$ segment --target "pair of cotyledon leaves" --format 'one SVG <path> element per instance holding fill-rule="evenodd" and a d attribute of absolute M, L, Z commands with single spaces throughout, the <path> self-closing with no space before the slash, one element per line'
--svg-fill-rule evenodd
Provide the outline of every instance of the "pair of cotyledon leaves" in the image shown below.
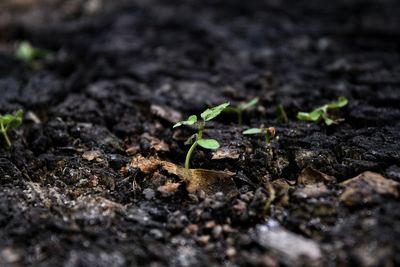
<path fill-rule="evenodd" d="M 242 103 L 236 107 L 227 107 L 224 109 L 222 110 L 225 112 L 242 112 L 254 106 L 258 103 L 259 99 L 260 98 L 256 97 L 247 102 L 243 103 Z"/>
<path fill-rule="evenodd" d="M 227 102 L 212 108 L 209 108 L 199 115 L 203 119 L 204 123 L 213 119 L 219 115 L 224 109 L 228 107 L 230 103 L 228 102 Z M 220 146 L 218 142 L 214 139 L 199 139 L 194 142 L 196 143 L 202 147 L 206 149 L 215 150 L 219 148 Z M 173 127 L 174 128 L 179 127 L 183 125 L 192 125 L 196 123 L 197 123 L 198 119 L 196 115 L 191 115 L 187 120 L 176 123 Z"/>
<path fill-rule="evenodd" d="M 340 96 L 338 100 L 339 101 L 329 103 L 320 107 L 319 107 L 308 113 L 306 112 L 300 112 L 297 114 L 297 118 L 302 121 L 306 121 L 319 122 L 322 118 L 327 126 L 331 125 L 337 121 L 334 120 L 329 117 L 328 111 L 330 110 L 342 108 L 348 104 L 348 100 L 343 96 Z"/>
<path fill-rule="evenodd" d="M 1 115 L 0 113 L 0 124 L 4 130 L 13 130 L 20 126 L 22 122 L 23 116 L 23 112 L 24 111 L 20 110 L 16 112 L 15 115 L 11 114 Z"/>
<path fill-rule="evenodd" d="M 243 134 L 247 135 L 260 134 L 265 133 L 263 132 L 266 131 L 261 128 L 251 128 L 249 129 L 248 129 L 244 131 L 243 130 Z"/>

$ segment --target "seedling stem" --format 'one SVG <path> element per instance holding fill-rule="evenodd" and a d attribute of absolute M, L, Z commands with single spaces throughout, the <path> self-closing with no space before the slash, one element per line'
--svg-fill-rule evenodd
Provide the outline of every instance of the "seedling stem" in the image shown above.
<path fill-rule="evenodd" d="M 9 131 L 7 130 L 13 130 L 20 126 L 22 122 L 23 112 L 21 109 L 14 114 L 10 114 L 2 115 L 0 113 L 0 131 L 4 138 L 6 142 L 8 147 L 11 147 L 11 142 L 7 132 Z"/>
<path fill-rule="evenodd" d="M 1 131 L 4 138 L 9 148 L 10 146 L 11 148 L 11 142 L 9 138 L 7 133 L 8 127 L 4 127 L 4 125 L 2 121 L 0 123 L 1 127 Z"/>
<path fill-rule="evenodd" d="M 244 135 L 257 135 L 259 134 L 263 136 L 266 144 L 268 145 L 270 142 L 272 137 L 273 138 L 274 138 L 276 134 L 276 130 L 274 127 L 264 128 L 266 127 L 262 127 L 260 128 L 251 128 L 244 131 L 243 132 Z"/>
<path fill-rule="evenodd" d="M 282 104 L 279 104 L 277 107 L 277 112 L 278 120 L 282 123 L 286 123 L 284 124 L 288 123 L 288 118 L 285 110 Z"/>
<path fill-rule="evenodd" d="M 206 122 L 211 120 L 218 116 L 230 103 L 225 103 L 215 107 L 207 109 L 199 116 L 203 119 L 198 121 L 198 120 L 196 115 L 191 115 L 187 120 L 176 123 L 173 128 L 179 127 L 183 125 L 192 125 L 196 124 L 198 129 L 198 133 L 188 138 L 185 144 L 192 144 L 188 151 L 185 160 L 185 168 L 189 170 L 190 164 L 190 160 L 193 153 L 195 149 L 198 145 L 206 149 L 214 150 L 218 149 L 220 145 L 217 140 L 213 139 L 203 139 L 203 134 L 206 124 Z"/>
<path fill-rule="evenodd" d="M 259 99 L 260 98 L 256 97 L 247 102 L 243 103 L 242 103 L 236 107 L 228 107 L 223 110 L 223 112 L 229 112 L 236 113 L 237 115 L 238 121 L 238 125 L 241 126 L 243 122 L 243 112 L 257 105 Z"/>
<path fill-rule="evenodd" d="M 202 139 L 203 133 L 205 126 L 205 122 L 203 121 L 199 123 L 198 128 L 198 133 L 196 136 L 196 140 L 191 146 L 186 156 L 185 163 L 185 168 L 188 169 L 189 169 L 190 163 L 190 159 L 192 155 L 193 152 L 198 145 L 198 143 L 197 141 Z"/>

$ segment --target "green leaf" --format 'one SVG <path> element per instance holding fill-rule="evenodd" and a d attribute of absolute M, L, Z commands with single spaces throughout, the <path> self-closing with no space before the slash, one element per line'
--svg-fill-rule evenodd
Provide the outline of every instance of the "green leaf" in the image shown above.
<path fill-rule="evenodd" d="M 244 135 L 251 135 L 256 134 L 260 134 L 264 131 L 260 128 L 252 128 L 248 129 L 244 131 L 243 132 Z"/>
<path fill-rule="evenodd" d="M 347 105 L 348 103 L 348 101 L 346 97 L 342 96 L 339 97 L 337 102 L 332 102 L 328 104 L 327 105 L 328 109 L 338 109 L 343 107 Z"/>
<path fill-rule="evenodd" d="M 22 122 L 23 118 L 23 112 L 22 110 L 18 110 L 15 114 L 16 115 L 9 114 L 5 114 L 7 115 L 0 116 L 0 121 L 6 129 L 14 129 L 20 126 Z"/>
<path fill-rule="evenodd" d="M 25 42 L 21 42 L 16 52 L 16 57 L 21 60 L 27 61 L 31 61 L 33 60 L 35 56 L 34 49 L 29 42 L 23 41 Z"/>
<path fill-rule="evenodd" d="M 329 126 L 333 124 L 334 122 L 335 121 L 330 118 L 325 114 L 321 117 L 323 117 L 325 124 Z"/>
<path fill-rule="evenodd" d="M 172 127 L 174 128 L 179 127 L 183 125 L 192 125 L 197 122 L 197 116 L 195 115 L 191 115 L 187 120 L 183 121 L 181 121 L 177 123 Z"/>
<path fill-rule="evenodd" d="M 329 126 L 333 124 L 335 122 L 333 120 L 327 117 L 325 119 L 324 117 L 325 124 Z"/>
<path fill-rule="evenodd" d="M 235 112 L 236 113 L 240 112 L 239 108 L 230 107 L 226 107 L 222 112 L 229 113 Z"/>
<path fill-rule="evenodd" d="M 201 140 L 197 140 L 198 145 L 206 149 L 215 150 L 219 148 L 220 147 L 219 142 L 213 139 L 199 139 Z"/>
<path fill-rule="evenodd" d="M 14 116 L 10 114 L 7 114 L 3 116 L 2 119 L 4 126 L 8 126 L 14 119 L 15 118 Z"/>
<path fill-rule="evenodd" d="M 209 121 L 218 116 L 225 108 L 229 106 L 230 103 L 228 102 L 223 104 L 222 104 L 212 108 L 206 110 L 202 113 L 201 114 L 201 118 L 205 121 Z"/>
<path fill-rule="evenodd" d="M 309 113 L 311 121 L 318 121 L 321 117 L 322 113 L 323 115 L 323 110 L 317 109 L 315 110 L 310 113 Z"/>
<path fill-rule="evenodd" d="M 254 106 L 258 103 L 259 99 L 258 97 L 255 98 L 245 103 L 241 104 L 240 104 L 238 108 L 241 110 L 246 110 Z"/>
<path fill-rule="evenodd" d="M 299 120 L 304 121 L 312 121 L 314 122 L 319 120 L 322 114 L 322 110 L 318 109 L 315 110 L 309 113 L 305 112 L 298 112 L 297 117 Z"/>

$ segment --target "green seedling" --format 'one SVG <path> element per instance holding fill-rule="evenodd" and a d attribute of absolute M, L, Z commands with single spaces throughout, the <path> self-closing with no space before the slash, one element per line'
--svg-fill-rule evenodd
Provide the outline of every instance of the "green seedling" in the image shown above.
<path fill-rule="evenodd" d="M 37 59 L 43 58 L 47 56 L 50 52 L 46 50 L 33 47 L 29 42 L 25 41 L 24 41 L 19 44 L 19 45 L 16 51 L 15 56 L 19 59 L 26 62 L 30 63 Z"/>
<path fill-rule="evenodd" d="M 282 104 L 279 104 L 276 109 L 278 120 L 279 122 L 284 123 L 288 123 L 288 118 L 285 110 Z"/>
<path fill-rule="evenodd" d="M 274 138 L 276 134 L 276 130 L 274 127 L 270 127 L 266 128 L 264 127 L 260 127 L 262 128 L 251 128 L 244 131 L 243 132 L 244 135 L 261 135 L 264 137 L 266 145 L 267 144 L 269 144 L 272 138 Z"/>
<path fill-rule="evenodd" d="M 243 119 L 243 112 L 255 106 L 256 106 L 259 101 L 259 98 L 257 97 L 249 101 L 241 104 L 236 107 L 228 107 L 223 110 L 225 112 L 227 112 L 236 113 L 238 118 L 238 125 L 242 125 Z"/>
<path fill-rule="evenodd" d="M 21 125 L 23 117 L 23 112 L 24 111 L 20 110 L 13 114 L 9 114 L 1 115 L 0 113 L 0 131 L 4 138 L 9 148 L 12 145 L 10 140 L 8 136 L 8 130 L 13 130 L 17 128 Z"/>
<path fill-rule="evenodd" d="M 203 139 L 203 133 L 207 122 L 213 119 L 219 115 L 223 110 L 229 106 L 229 103 L 225 103 L 215 107 L 205 110 L 200 116 L 202 120 L 198 120 L 196 115 L 191 115 L 187 120 L 176 123 L 173 128 L 179 127 L 183 125 L 197 125 L 198 131 L 197 133 L 188 138 L 185 144 L 191 146 L 187 153 L 185 161 L 185 168 L 189 170 L 190 159 L 194 150 L 198 145 L 206 149 L 214 150 L 218 149 L 220 145 L 217 140 L 213 139 Z"/>
<path fill-rule="evenodd" d="M 317 108 L 312 111 L 308 113 L 306 112 L 300 112 L 297 114 L 297 118 L 302 121 L 309 121 L 313 122 L 318 123 L 323 120 L 327 126 L 338 123 L 344 119 L 335 119 L 330 116 L 328 112 L 328 111 L 342 108 L 348 104 L 348 100 L 343 96 L 338 97 L 338 101 L 329 103 Z"/>

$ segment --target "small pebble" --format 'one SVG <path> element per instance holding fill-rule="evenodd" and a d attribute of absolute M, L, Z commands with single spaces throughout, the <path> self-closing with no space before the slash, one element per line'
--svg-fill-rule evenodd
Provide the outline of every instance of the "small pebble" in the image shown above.
<path fill-rule="evenodd" d="M 197 224 L 189 224 L 185 229 L 185 233 L 192 235 L 197 233 L 199 228 Z"/>
<path fill-rule="evenodd" d="M 147 189 L 144 189 L 142 193 L 143 193 L 144 197 L 148 200 L 150 200 L 154 198 L 155 196 L 155 192 L 154 190 L 150 188 L 145 188 Z"/>
<path fill-rule="evenodd" d="M 206 222 L 205 227 L 208 228 L 212 228 L 216 226 L 216 224 L 214 220 L 213 220 Z"/>
<path fill-rule="evenodd" d="M 200 245 L 205 246 L 207 245 L 210 239 L 210 236 L 208 235 L 201 235 L 203 236 L 199 236 L 197 239 L 197 241 Z"/>
<path fill-rule="evenodd" d="M 235 248 L 231 247 L 229 247 L 226 251 L 225 253 L 227 257 L 234 257 L 237 253 Z"/>
<path fill-rule="evenodd" d="M 162 239 L 164 235 L 163 235 L 162 231 L 161 231 L 158 229 L 152 229 L 151 228 L 150 233 L 154 238 L 160 240 L 158 239 Z"/>
<path fill-rule="evenodd" d="M 214 238 L 219 238 L 221 235 L 223 231 L 223 230 L 222 226 L 218 225 L 214 227 L 212 231 L 212 233 Z"/>

